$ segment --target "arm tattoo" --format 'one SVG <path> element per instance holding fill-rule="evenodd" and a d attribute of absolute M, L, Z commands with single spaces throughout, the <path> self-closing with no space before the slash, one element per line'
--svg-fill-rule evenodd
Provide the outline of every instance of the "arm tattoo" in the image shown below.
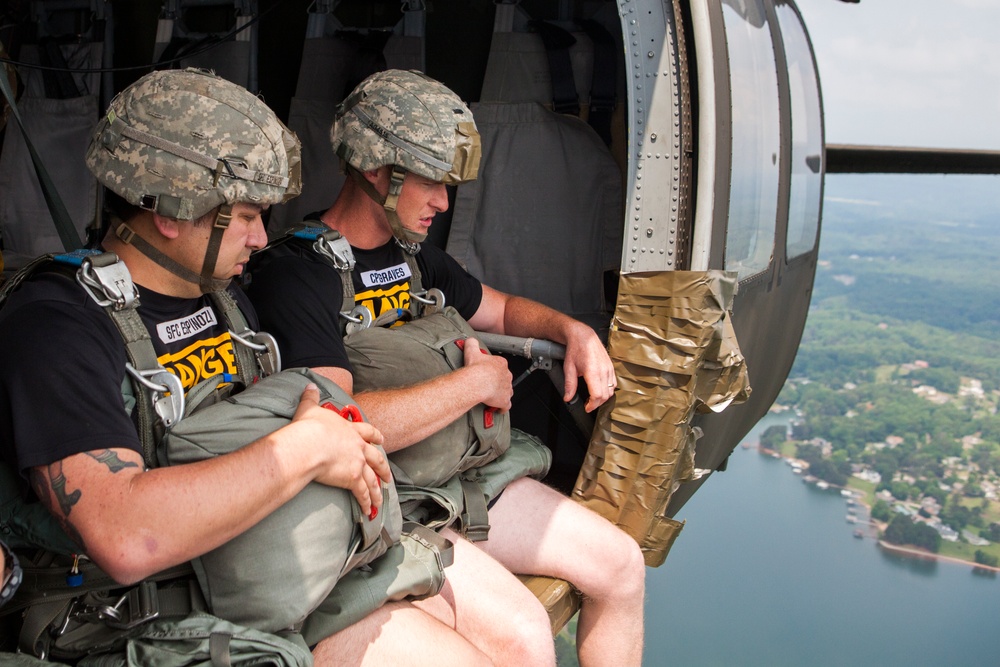
<path fill-rule="evenodd" d="M 126 468 L 138 468 L 139 466 L 133 462 L 123 462 L 111 449 L 106 449 L 96 453 L 87 452 L 87 455 L 99 462 L 104 463 L 112 473 L 116 473 Z"/>
<path fill-rule="evenodd" d="M 63 473 L 61 460 L 56 462 L 48 466 L 49 476 L 49 485 L 55 497 L 59 503 L 62 514 L 68 518 L 73 506 L 78 502 L 83 493 L 78 489 L 69 494 L 66 493 L 66 479 Z"/>
<path fill-rule="evenodd" d="M 31 469 L 30 478 L 33 489 L 39 498 L 59 522 L 61 527 L 68 537 L 85 552 L 86 548 L 83 538 L 69 519 L 69 514 L 82 495 L 81 490 L 77 489 L 70 494 L 66 493 L 66 485 L 67 481 L 62 471 L 62 462 L 58 461 L 46 467 L 47 475 L 40 468 Z M 53 496 L 58 503 L 60 511 L 56 512 L 52 502 Z"/>

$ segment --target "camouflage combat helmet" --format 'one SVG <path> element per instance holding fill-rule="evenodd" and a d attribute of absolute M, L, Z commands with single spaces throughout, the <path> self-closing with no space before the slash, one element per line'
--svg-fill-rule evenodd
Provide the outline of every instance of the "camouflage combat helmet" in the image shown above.
<path fill-rule="evenodd" d="M 456 184 L 473 180 L 477 177 L 481 153 L 480 140 L 471 111 L 455 93 L 439 82 L 417 71 L 389 70 L 374 74 L 361 83 L 337 109 L 330 135 L 334 150 L 343 161 L 348 172 L 367 194 L 384 206 L 397 239 L 409 243 L 419 243 L 426 236 L 403 228 L 394 210 L 405 173 L 411 172 L 437 182 Z M 383 198 L 360 174 L 387 165 L 393 166 L 389 193 Z"/>
<path fill-rule="evenodd" d="M 116 96 L 103 119 L 99 122 L 86 155 L 86 164 L 100 183 L 133 205 L 179 220 L 193 220 L 221 206 L 200 276 L 179 266 L 122 225 L 116 231 L 120 237 L 186 280 L 200 282 L 206 291 L 221 288 L 212 278 L 219 245 L 234 204 L 240 202 L 264 205 L 281 203 L 300 194 L 300 142 L 261 100 L 243 88 L 202 69 L 157 71 L 146 75 Z"/>

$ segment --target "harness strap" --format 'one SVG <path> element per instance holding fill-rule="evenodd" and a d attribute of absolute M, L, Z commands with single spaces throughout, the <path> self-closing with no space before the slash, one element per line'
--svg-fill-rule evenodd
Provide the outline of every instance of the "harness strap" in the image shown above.
<path fill-rule="evenodd" d="M 194 610 L 203 610 L 207 607 L 195 582 L 190 564 L 186 563 L 167 569 L 131 587 L 121 587 L 109 576 L 88 560 L 81 564 L 83 585 L 69 588 L 66 583 L 66 569 L 58 560 L 35 566 L 26 559 L 24 570 L 26 583 L 3 611 L 4 615 L 24 609 L 18 641 L 19 650 L 40 657 L 46 655 L 52 642 L 65 632 L 71 623 L 94 618 L 113 628 L 126 629 L 155 618 L 185 616 Z M 85 596 L 94 592 L 115 602 L 94 609 L 82 603 Z M 188 578 L 187 586 L 164 586 L 181 578 Z"/>
<path fill-rule="evenodd" d="M 208 293 L 215 308 L 220 311 L 233 337 L 233 344 L 238 376 L 245 387 L 251 386 L 259 377 L 258 370 L 268 375 L 280 370 L 280 358 L 276 342 L 269 335 L 253 331 L 232 295 L 225 290 Z M 253 349 L 256 344 L 262 344 L 269 349 L 258 354 Z"/>
<path fill-rule="evenodd" d="M 580 113 L 579 99 L 574 78 L 569 49 L 577 42 L 569 31 L 542 20 L 535 20 L 530 23 L 537 31 L 544 45 L 548 60 L 552 87 L 553 109 L 556 113 L 576 115 Z"/>
<path fill-rule="evenodd" d="M 594 52 L 588 123 L 609 147 L 612 141 L 611 130 L 611 121 L 616 102 L 617 90 L 617 74 L 618 70 L 616 45 L 609 31 L 596 21 L 589 19 L 580 23 L 592 41 Z"/>
<path fill-rule="evenodd" d="M 423 292 L 422 275 L 416 257 L 416 253 L 410 253 L 404 247 L 404 258 L 411 272 L 411 281 L 409 310 L 414 319 L 420 316 L 420 303 L 412 297 L 414 293 L 419 294 Z M 419 251 L 419 244 L 416 249 Z"/>
<path fill-rule="evenodd" d="M 56 621 L 60 614 L 64 613 L 72 603 L 72 600 L 53 600 L 38 603 L 28 608 L 24 614 L 18 642 L 18 650 L 23 653 L 43 657 L 48 653 L 47 631 Z"/>
<path fill-rule="evenodd" d="M 352 276 L 355 260 L 352 249 L 348 241 L 337 231 L 330 228 L 321 221 L 306 220 L 303 224 L 292 228 L 286 234 L 286 238 L 299 238 L 312 241 L 311 249 L 329 262 L 340 274 L 342 285 L 342 308 L 349 313 L 353 307 L 355 300 L 355 292 Z"/>
<path fill-rule="evenodd" d="M 486 541 L 490 530 L 488 508 L 485 495 L 477 482 L 467 479 L 460 479 L 461 483 L 464 501 L 464 505 L 461 517 L 461 523 L 466 537 L 473 542 Z"/>
<path fill-rule="evenodd" d="M 119 310 L 104 308 L 123 338 L 130 364 L 141 373 L 145 371 L 164 370 L 157 360 L 150 335 L 135 308 Z M 147 467 L 154 467 L 156 463 L 157 417 L 153 400 L 153 394 L 149 391 L 133 391 L 137 411 L 139 435 L 143 450 L 144 461 Z"/>
<path fill-rule="evenodd" d="M 331 229 L 320 221 L 308 220 L 286 232 L 285 238 L 298 238 L 312 241 L 311 249 L 325 259 L 339 272 L 342 285 L 342 309 L 341 314 L 343 320 L 357 322 L 355 310 L 356 293 L 353 280 L 353 270 L 355 266 L 355 259 L 350 244 L 338 231 Z M 423 294 L 422 275 L 416 256 L 420 249 L 420 245 L 401 242 L 397 237 L 396 242 L 404 252 L 404 259 L 411 273 L 410 301 L 408 305 L 408 310 L 413 318 L 419 317 L 422 304 L 411 296 L 415 293 Z M 373 321 L 359 322 L 360 329 L 371 325 Z M 346 333 L 346 321 L 341 333 Z M 378 321 L 375 326 L 382 325 Z M 284 242 L 279 239 L 276 243 Z"/>
<path fill-rule="evenodd" d="M 208 285 L 210 289 L 206 289 L 202 275 L 191 270 L 181 265 L 154 247 L 125 223 L 121 222 L 115 229 L 115 234 L 122 242 L 133 246 L 144 255 L 156 263 L 187 282 L 200 285 L 202 289 L 209 292 L 225 289 L 229 285 L 229 280 L 219 280 L 211 277 Z M 213 228 L 213 238 L 215 235 L 215 228 Z M 219 238 L 221 243 L 221 232 Z"/>

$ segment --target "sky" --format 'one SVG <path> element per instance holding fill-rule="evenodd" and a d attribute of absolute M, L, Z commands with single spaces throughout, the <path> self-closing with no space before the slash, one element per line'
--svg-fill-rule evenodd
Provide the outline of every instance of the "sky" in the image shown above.
<path fill-rule="evenodd" d="M 1000 150 L 1000 57 L 997 52 L 1000 39 L 1000 0 L 862 0 L 858 5 L 832 0 L 796 0 L 816 52 L 824 101 L 827 143 Z"/>

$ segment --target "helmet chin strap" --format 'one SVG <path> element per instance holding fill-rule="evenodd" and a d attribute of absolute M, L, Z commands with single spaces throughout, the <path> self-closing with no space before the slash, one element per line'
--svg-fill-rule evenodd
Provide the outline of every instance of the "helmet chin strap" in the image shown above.
<path fill-rule="evenodd" d="M 214 278 L 214 272 L 223 235 L 231 220 L 232 205 L 224 204 L 220 208 L 213 224 L 200 275 L 183 266 L 163 253 L 143 238 L 124 222 L 118 222 L 115 231 L 116 237 L 124 243 L 131 245 L 142 254 L 159 266 L 187 282 L 199 285 L 203 293 L 221 291 L 227 288 L 231 281 L 228 279 L 222 280 Z"/>
<path fill-rule="evenodd" d="M 407 172 L 397 165 L 393 165 L 387 195 L 383 197 L 365 177 L 361 172 L 347 164 L 347 171 L 356 183 L 370 198 L 383 207 L 386 213 L 388 221 L 394 237 L 401 247 L 412 255 L 419 250 L 419 244 L 426 239 L 427 234 L 415 232 L 404 227 L 396 211 L 399 196 L 401 192 L 404 178 Z"/>

